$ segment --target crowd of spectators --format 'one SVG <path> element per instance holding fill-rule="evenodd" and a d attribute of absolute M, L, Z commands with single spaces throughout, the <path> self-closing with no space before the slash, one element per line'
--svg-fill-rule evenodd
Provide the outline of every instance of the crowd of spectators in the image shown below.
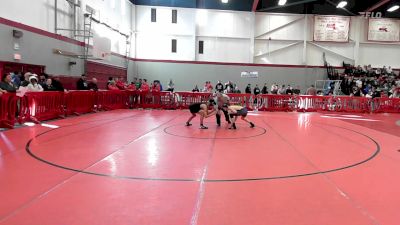
<path fill-rule="evenodd" d="M 167 89 L 165 91 L 160 81 L 159 80 L 155 80 L 151 83 L 149 84 L 147 80 L 147 79 L 138 78 L 134 78 L 132 82 L 129 83 L 126 81 L 121 77 L 109 77 L 108 81 L 106 85 L 107 90 L 128 90 L 132 91 L 139 90 L 145 92 L 150 92 L 148 91 L 155 92 L 168 91 L 173 92 L 174 90 L 174 86 L 175 86 L 172 80 L 172 79 L 169 81 Z"/>
<path fill-rule="evenodd" d="M 374 68 L 370 65 L 362 67 L 361 66 L 355 67 L 346 64 L 344 74 L 335 74 L 334 77 L 330 77 L 331 80 L 341 80 L 340 87 L 343 95 L 366 97 L 374 98 L 377 97 L 385 97 L 400 98 L 400 75 L 395 73 L 391 67 Z M 7 92 L 24 92 L 59 91 L 66 91 L 58 77 L 51 77 L 44 73 L 39 75 L 29 72 L 25 73 L 23 76 L 21 72 L 7 73 L 2 78 L 0 85 L 0 95 Z M 244 88 L 244 93 L 257 95 L 262 94 L 291 95 L 297 95 L 301 94 L 312 95 L 332 95 L 334 88 L 334 81 L 324 91 L 318 90 L 312 84 L 305 92 L 301 92 L 299 85 L 280 85 L 273 83 L 269 88 L 266 82 L 261 88 L 257 83 L 253 88 L 250 83 Z M 106 87 L 107 90 L 138 90 L 146 92 L 175 91 L 175 85 L 171 78 L 168 84 L 165 90 L 159 80 L 155 80 L 149 84 L 147 79 L 135 78 L 132 82 L 128 83 L 123 77 L 109 77 Z M 231 81 L 223 82 L 219 80 L 214 86 L 211 81 L 206 81 L 204 85 L 201 89 L 196 85 L 191 92 L 201 92 L 210 93 L 214 92 L 227 93 L 242 93 L 239 87 Z M 93 78 L 88 81 L 87 77 L 84 73 L 76 83 L 77 90 L 99 90 L 97 79 Z"/>
<path fill-rule="evenodd" d="M 297 95 L 301 94 L 301 90 L 299 85 L 295 85 L 294 87 L 290 85 L 280 85 L 273 83 L 269 90 L 266 82 L 262 88 L 260 88 L 257 83 L 254 88 L 249 83 L 246 87 L 244 93 L 257 95 L 260 94 L 267 94 L 288 95 L 292 95 L 296 94 Z M 242 93 L 238 86 L 231 81 L 225 82 L 227 83 L 222 83 L 222 81 L 217 81 L 215 88 L 210 81 L 206 81 L 202 89 L 200 90 L 197 85 L 193 88 L 192 92 L 206 92 L 210 93 L 214 92 L 225 93 Z M 316 91 L 313 84 L 304 94 L 316 95 Z"/>
<path fill-rule="evenodd" d="M 341 80 L 341 89 L 344 95 L 355 96 L 367 97 L 372 98 L 379 97 L 383 97 L 400 98 L 400 76 L 390 67 L 383 66 L 383 68 L 374 68 L 370 65 L 362 67 L 361 66 L 353 67 L 347 65 L 343 74 L 339 75 L 336 79 Z"/>
<path fill-rule="evenodd" d="M 3 76 L 0 85 L 0 95 L 7 92 L 14 93 L 36 92 L 47 91 L 65 91 L 63 86 L 59 79 L 55 77 L 51 77 L 44 73 L 40 74 L 40 76 L 36 74 L 29 72 L 25 73 L 23 76 L 21 72 L 11 72 L 13 73 L 8 73 Z"/>

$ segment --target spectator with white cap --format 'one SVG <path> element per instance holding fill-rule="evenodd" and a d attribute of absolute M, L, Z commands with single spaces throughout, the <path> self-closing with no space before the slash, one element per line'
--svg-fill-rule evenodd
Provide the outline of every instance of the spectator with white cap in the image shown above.
<path fill-rule="evenodd" d="M 39 84 L 38 83 L 38 79 L 36 74 L 33 74 L 33 75 L 29 77 L 29 82 L 30 82 L 27 87 L 27 91 L 30 92 L 39 92 L 43 91 L 43 87 Z"/>

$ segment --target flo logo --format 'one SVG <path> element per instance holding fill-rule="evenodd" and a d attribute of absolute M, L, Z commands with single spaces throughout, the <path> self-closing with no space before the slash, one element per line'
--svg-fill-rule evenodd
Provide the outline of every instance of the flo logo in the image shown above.
<path fill-rule="evenodd" d="M 370 18 L 382 18 L 382 13 L 380 12 L 359 12 L 359 14 L 363 17 L 367 19 Z"/>

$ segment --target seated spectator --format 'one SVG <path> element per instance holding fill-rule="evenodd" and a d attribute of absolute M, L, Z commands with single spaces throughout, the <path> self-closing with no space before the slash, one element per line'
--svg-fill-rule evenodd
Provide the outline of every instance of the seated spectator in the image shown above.
<path fill-rule="evenodd" d="M 397 87 L 389 97 L 392 98 L 400 98 L 400 87 Z"/>
<path fill-rule="evenodd" d="M 15 85 L 12 82 L 11 74 L 6 74 L 3 78 L 1 83 L 0 81 L 0 89 L 4 90 L 5 91 L 15 93 L 17 89 Z"/>
<path fill-rule="evenodd" d="M 294 93 L 292 88 L 289 84 L 286 90 L 286 95 L 293 95 L 293 93 Z"/>
<path fill-rule="evenodd" d="M 257 83 L 253 91 L 254 95 L 258 95 L 262 92 L 261 91 L 258 86 L 258 85 Z"/>
<path fill-rule="evenodd" d="M 175 85 L 172 80 L 171 78 L 168 84 L 168 89 L 165 91 L 173 92 L 174 91 L 174 87 Z"/>
<path fill-rule="evenodd" d="M 48 78 L 47 77 L 46 83 L 43 85 L 42 86 L 44 91 L 57 91 L 56 87 L 54 87 L 52 83 L 52 79 Z"/>
<path fill-rule="evenodd" d="M 194 90 L 193 88 L 192 92 L 200 92 L 200 90 L 199 90 L 197 85 L 195 85 Z"/>
<path fill-rule="evenodd" d="M 14 72 L 12 75 L 12 83 L 18 88 L 21 84 L 21 80 L 22 76 L 21 72 Z"/>
<path fill-rule="evenodd" d="M 300 87 L 301 86 L 297 85 L 296 86 L 293 90 L 293 94 L 298 95 L 301 93 Z"/>
<path fill-rule="evenodd" d="M 88 84 L 88 90 L 98 91 L 97 80 L 96 78 L 92 78 L 91 82 Z"/>
<path fill-rule="evenodd" d="M 29 77 L 32 76 L 32 73 L 28 72 L 24 74 L 24 77 L 22 81 L 21 80 L 21 85 L 19 86 L 27 87 L 30 82 L 29 81 Z"/>
<path fill-rule="evenodd" d="M 56 91 L 65 91 L 65 90 L 61 82 L 60 83 L 60 79 L 57 77 L 56 77 L 52 79 L 52 84 Z"/>
<path fill-rule="evenodd" d="M 392 68 L 390 67 L 392 66 L 389 66 L 386 71 L 388 75 L 389 74 L 392 74 L 393 72 Z"/>
<path fill-rule="evenodd" d="M 241 92 L 238 86 L 235 86 L 234 93 L 236 93 L 240 94 Z"/>
<path fill-rule="evenodd" d="M 48 75 L 44 73 L 42 73 L 39 77 L 38 84 L 39 82 L 39 85 L 43 86 L 41 87 L 45 86 L 48 78 Z"/>
<path fill-rule="evenodd" d="M 261 93 L 264 94 L 268 94 L 268 90 L 267 83 L 265 83 L 263 88 L 262 89 Z"/>
<path fill-rule="evenodd" d="M 252 90 L 251 92 L 251 84 L 248 84 L 245 90 L 246 95 L 247 94 L 251 94 Z"/>
<path fill-rule="evenodd" d="M 271 86 L 271 94 L 277 94 L 279 89 L 278 85 L 275 83 Z"/>
<path fill-rule="evenodd" d="M 34 73 L 29 79 L 30 83 L 31 84 L 28 84 L 27 88 L 27 92 L 39 92 L 43 91 L 43 87 L 39 84 L 38 85 L 38 80 L 37 75 L 36 77 Z"/>
<path fill-rule="evenodd" d="M 116 85 L 115 81 L 111 81 L 108 86 L 107 85 L 108 90 L 113 91 L 120 90 Z"/>
<path fill-rule="evenodd" d="M 317 94 L 317 90 L 315 89 L 314 85 L 311 85 L 311 87 L 307 89 L 306 94 L 307 95 L 311 95 L 315 96 Z"/>
<path fill-rule="evenodd" d="M 285 85 L 281 85 L 281 86 L 278 90 L 278 94 L 281 95 L 285 95 L 286 93 L 286 89 Z"/>
<path fill-rule="evenodd" d="M 86 79 L 87 79 L 85 74 L 82 74 L 80 79 L 77 82 L 77 90 L 88 90 L 88 85 Z"/>

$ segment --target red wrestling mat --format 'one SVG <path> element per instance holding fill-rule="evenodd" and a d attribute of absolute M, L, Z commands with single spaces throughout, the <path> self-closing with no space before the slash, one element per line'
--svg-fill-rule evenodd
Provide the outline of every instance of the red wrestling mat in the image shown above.
<path fill-rule="evenodd" d="M 251 128 L 239 119 L 237 130 L 228 130 L 225 122 L 218 128 L 213 117 L 205 119 L 208 130 L 199 130 L 199 117 L 195 118 L 191 127 L 183 126 L 190 115 L 188 111 L 154 111 L 116 110 L 50 122 L 45 124 L 11 130 L 0 133 L 0 225 L 48 225 L 63 224 L 86 225 L 90 224 L 145 225 L 308 225 L 368 225 L 372 224 L 397 225 L 399 220 L 397 210 L 399 201 L 400 143 L 400 126 L 394 125 L 400 119 L 400 115 L 332 115 L 313 113 L 250 113 L 248 117 L 257 124 L 255 128 Z M 391 131 L 385 132 L 385 126 Z M 364 118 L 369 120 L 355 120 Z"/>

